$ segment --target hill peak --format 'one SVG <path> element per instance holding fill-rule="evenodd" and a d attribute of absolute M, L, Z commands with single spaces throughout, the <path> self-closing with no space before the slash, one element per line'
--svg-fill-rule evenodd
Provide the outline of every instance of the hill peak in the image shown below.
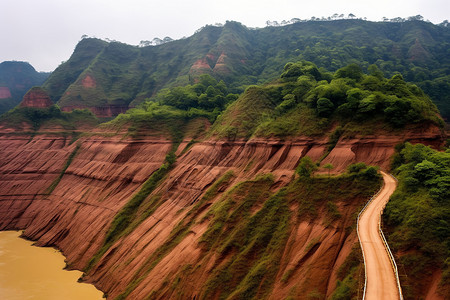
<path fill-rule="evenodd" d="M 28 91 L 23 98 L 22 102 L 20 103 L 20 107 L 24 107 L 45 108 L 49 107 L 53 104 L 49 96 L 45 90 L 39 87 L 34 87 Z"/>

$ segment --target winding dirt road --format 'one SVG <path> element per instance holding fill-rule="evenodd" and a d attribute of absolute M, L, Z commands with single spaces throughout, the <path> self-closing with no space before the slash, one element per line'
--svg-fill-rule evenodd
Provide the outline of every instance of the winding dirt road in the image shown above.
<path fill-rule="evenodd" d="M 378 230 L 378 224 L 381 212 L 396 188 L 396 181 L 390 176 L 381 171 L 384 181 L 384 185 L 378 196 L 374 198 L 360 217 L 359 222 L 359 232 L 361 243 L 365 257 L 365 263 L 367 280 L 366 295 L 365 300 L 384 299 L 382 300 L 394 299 L 398 300 L 400 298 L 392 265 Z"/>

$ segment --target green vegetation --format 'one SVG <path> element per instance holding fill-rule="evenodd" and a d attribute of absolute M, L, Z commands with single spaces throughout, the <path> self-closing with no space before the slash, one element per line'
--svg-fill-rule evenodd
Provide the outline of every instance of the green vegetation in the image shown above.
<path fill-rule="evenodd" d="M 361 293 L 364 282 L 364 269 L 362 253 L 358 242 L 352 249 L 352 250 L 344 262 L 341 266 L 338 271 L 338 278 L 337 285 L 336 289 L 331 296 L 331 300 L 343 300 L 358 299 L 358 289 Z"/>
<path fill-rule="evenodd" d="M 137 107 L 129 110 L 124 114 L 120 114 L 117 118 L 104 125 L 106 127 L 119 128 L 127 124 L 129 133 L 134 136 L 150 131 L 154 134 L 159 134 L 164 133 L 173 135 L 173 131 L 183 127 L 191 120 L 205 118 L 212 122 L 216 119 L 217 115 L 225 108 L 226 104 L 236 99 L 237 95 L 227 93 L 227 87 L 223 81 L 218 82 L 212 77 L 208 75 L 201 75 L 197 84 L 166 89 L 157 94 L 155 98 L 148 100 Z M 198 135 L 203 132 L 194 132 L 193 135 Z"/>
<path fill-rule="evenodd" d="M 334 124 L 339 124 L 330 135 L 329 150 L 330 152 L 342 135 L 349 135 L 372 133 L 377 129 L 388 131 L 394 131 L 407 125 L 430 123 L 443 127 L 443 122 L 438 116 L 438 110 L 425 94 L 415 85 L 406 83 L 399 74 L 389 79 L 383 78 L 374 65 L 369 75 L 363 74 L 358 65 L 353 64 L 340 69 L 333 74 L 321 71 L 312 62 L 287 63 L 279 79 L 265 85 L 248 87 L 241 97 L 227 108 L 217 119 L 211 130 L 211 134 L 230 139 L 258 136 L 270 137 L 271 136 L 282 137 L 301 135 L 314 136 L 329 132 Z"/>
<path fill-rule="evenodd" d="M 152 134 L 166 136 L 181 135 L 181 129 L 189 119 L 185 111 L 169 106 L 156 103 L 149 103 L 138 108 L 134 108 L 129 110 L 125 113 L 118 116 L 110 122 L 102 124 L 101 126 L 108 129 L 116 129 L 118 130 L 124 127 L 126 128 L 131 136 L 137 137 L 143 134 Z"/>
<path fill-rule="evenodd" d="M 88 106 L 105 105 L 134 106 L 148 98 L 154 98 L 162 89 L 178 86 L 195 85 L 200 74 L 210 74 L 219 81 L 223 80 L 229 88 L 229 93 L 241 93 L 248 85 L 264 83 L 278 76 L 280 69 L 290 61 L 308 60 L 314 63 L 322 70 L 336 71 L 349 64 L 358 63 L 363 71 L 378 76 L 384 74 L 388 79 L 401 72 L 407 81 L 413 82 L 423 89 L 436 103 L 446 118 L 450 116 L 449 91 L 450 87 L 448 69 L 450 62 L 448 51 L 450 43 L 450 32 L 448 27 L 434 25 L 414 18 L 404 22 L 369 22 L 357 19 L 347 20 L 300 22 L 284 26 L 250 29 L 236 22 L 228 22 L 223 26 L 206 26 L 190 37 L 156 46 L 136 47 L 114 42 L 109 43 L 91 38 L 81 40 L 71 58 L 55 70 L 44 86 L 49 92 L 52 100 L 64 106 L 76 103 Z M 321 97 L 318 106 L 319 115 L 326 117 L 336 104 L 332 99 Z M 359 83 L 361 77 L 353 69 L 339 71 L 338 78 L 350 78 Z M 374 108 L 370 98 L 361 105 L 360 111 L 368 113 Z M 89 75 L 96 81 L 96 87 L 83 87 L 83 80 Z M 286 72 L 285 77 L 299 77 L 294 69 Z M 288 98 L 280 109 L 290 105 Z"/>
<path fill-rule="evenodd" d="M 43 87 L 49 94 L 53 102 L 56 103 L 66 91 L 70 85 L 74 83 L 82 72 L 86 69 L 95 57 L 100 54 L 107 44 L 107 43 L 98 39 L 84 39 L 79 42 L 74 51 L 74 52 L 68 61 L 63 63 L 55 70 L 44 84 Z"/>
<path fill-rule="evenodd" d="M 18 128 L 23 128 L 23 123 L 29 124 L 32 128 L 33 131 L 37 131 L 44 127 L 58 126 L 63 130 L 74 130 L 81 126 L 95 126 L 99 122 L 92 112 L 86 109 L 80 110 L 81 109 L 76 109 L 71 112 L 62 112 L 58 105 L 53 105 L 47 108 L 21 107 L 17 107 L 0 116 L 0 123 L 7 123 L 9 127 Z"/>
<path fill-rule="evenodd" d="M 328 173 L 328 176 L 330 176 L 330 173 L 333 168 L 334 170 L 334 166 L 330 163 L 328 163 L 324 165 L 323 168 L 327 169 Z"/>
<path fill-rule="evenodd" d="M 252 180 L 242 181 L 229 188 L 231 181 L 235 178 L 232 172 L 226 173 L 211 186 L 200 200 L 186 212 L 183 218 L 174 228 L 167 239 L 147 260 L 136 274 L 124 293 L 116 299 L 125 299 L 155 266 L 190 233 L 193 226 L 207 222 L 209 226 L 199 240 L 204 259 L 197 267 L 187 267 L 174 274 L 175 282 L 167 277 L 167 283 L 172 282 L 170 289 L 174 294 L 182 295 L 184 286 L 189 285 L 189 276 L 197 271 L 202 262 L 210 262 L 213 258 L 215 266 L 200 294 L 200 299 L 264 299 L 270 294 L 280 267 L 281 258 L 284 252 L 289 234 L 293 228 L 301 219 L 310 220 L 317 218 L 317 212 L 323 210 L 327 212 L 328 219 L 335 220 L 341 217 L 336 204 L 341 202 L 362 203 L 376 191 L 380 183 L 380 177 L 365 177 L 367 167 L 355 172 L 333 177 L 300 177 L 277 192 L 270 191 L 275 181 L 271 174 L 260 174 Z M 316 239 L 308 247 L 307 252 L 314 251 L 320 244 L 320 240 Z M 151 297 L 161 297 L 162 290 L 153 290 Z M 295 270 L 288 270 L 283 278 L 286 282 Z M 228 190 L 220 196 L 217 191 L 226 189 Z M 292 211 L 290 207 L 298 207 L 297 211 Z M 315 291 L 311 287 L 311 295 Z"/>
<path fill-rule="evenodd" d="M 301 158 L 298 165 L 296 169 L 296 173 L 303 177 L 309 178 L 312 174 L 317 168 L 316 164 L 307 156 L 306 156 L 302 158 Z"/>
<path fill-rule="evenodd" d="M 202 299 L 208 299 L 213 297 L 235 299 L 264 299 L 270 292 L 280 265 L 280 259 L 285 248 L 289 233 L 292 228 L 292 212 L 289 208 L 296 202 L 299 208 L 297 212 L 297 218 L 315 218 L 317 212 L 323 207 L 336 207 L 336 203 L 359 197 L 363 199 L 370 196 L 377 188 L 381 179 L 367 178 L 361 174 L 349 174 L 336 177 L 327 178 L 323 177 L 299 178 L 275 194 L 270 195 L 271 177 L 267 176 L 258 177 L 251 181 L 242 182 L 229 191 L 224 197 L 211 208 L 207 216 L 210 220 L 209 227 L 201 239 L 201 243 L 206 251 L 216 253 L 220 257 L 232 257 L 223 264 L 219 261 L 202 294 Z M 320 243 L 316 240 L 314 244 L 308 245 L 309 251 Z M 293 272 L 288 270 L 283 279 L 287 280 Z M 262 208 L 254 212 L 255 207 L 261 206 L 260 201 L 264 201 Z M 330 213 L 332 218 L 336 217 L 336 211 Z M 337 194 L 333 191 L 343 191 Z"/>
<path fill-rule="evenodd" d="M 445 298 L 449 297 L 449 287 L 450 271 L 449 267 L 450 239 L 450 227 L 448 223 L 450 219 L 450 151 L 439 152 L 420 144 L 414 145 L 407 143 L 396 148 L 398 150 L 393 161 L 394 174 L 399 178 L 399 186 L 386 207 L 383 220 L 388 230 L 388 241 L 395 253 L 401 253 L 398 262 L 406 271 L 407 277 L 403 278 L 406 296 L 423 295 L 424 289 L 430 281 L 432 272 L 442 269 L 442 279 L 440 288 Z"/>
<path fill-rule="evenodd" d="M 45 194 L 49 195 L 52 193 L 59 183 L 64 175 L 67 169 L 70 165 L 81 146 L 81 144 L 77 144 L 74 149 L 70 154 L 67 159 L 59 175 L 44 192 Z"/>
<path fill-rule="evenodd" d="M 175 247 L 184 239 L 189 232 L 191 227 L 195 223 L 195 219 L 205 210 L 208 205 L 208 202 L 214 199 L 219 193 L 219 189 L 224 189 L 229 186 L 230 182 L 234 179 L 234 175 L 232 171 L 228 171 L 217 180 L 214 183 L 205 193 L 201 199 L 187 212 L 185 218 L 176 225 L 163 245 L 156 250 L 151 257 L 149 257 L 145 263 L 141 267 L 139 271 L 135 274 L 134 279 L 123 293 L 117 297 L 117 300 L 124 299 L 128 296 L 144 277 L 150 271 Z"/>
<path fill-rule="evenodd" d="M 50 73 L 38 72 L 27 62 L 11 61 L 7 61 L 0 63 L 0 87 L 7 87 L 12 97 L 0 99 L 0 115 L 12 109 L 21 102 L 22 99 L 28 90 L 34 86 L 39 86 L 49 77 Z"/>
<path fill-rule="evenodd" d="M 218 111 L 222 111 L 227 104 L 237 99 L 238 95 L 228 93 L 228 89 L 223 79 L 219 82 L 211 76 L 207 74 L 204 74 L 199 77 L 198 82 L 193 85 L 189 85 L 182 87 L 176 87 L 169 89 L 165 89 L 158 93 L 154 99 L 154 101 L 180 109 L 190 111 L 194 114 L 194 110 L 210 112 Z"/>
<path fill-rule="evenodd" d="M 143 213 L 144 217 L 138 214 L 139 210 L 146 199 L 158 186 L 163 179 L 169 172 L 172 168 L 176 160 L 175 152 L 180 144 L 182 137 L 178 131 L 174 130 L 172 137 L 173 141 L 172 148 L 165 158 L 164 162 L 158 170 L 154 171 L 146 181 L 142 185 L 138 192 L 134 194 L 131 198 L 116 215 L 112 221 L 102 246 L 98 252 L 92 257 L 85 269 L 87 271 L 91 269 L 115 242 L 121 237 L 133 231 L 136 227 L 156 210 L 162 203 L 159 201 L 161 197 L 157 195 L 150 198 L 149 202 L 145 203 L 145 212 Z"/>

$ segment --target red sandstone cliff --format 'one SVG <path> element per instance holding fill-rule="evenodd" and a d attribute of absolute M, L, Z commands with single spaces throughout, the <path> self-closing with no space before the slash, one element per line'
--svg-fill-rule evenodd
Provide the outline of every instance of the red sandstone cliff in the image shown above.
<path fill-rule="evenodd" d="M 41 246 L 56 246 L 62 250 L 71 268 L 83 269 L 102 244 L 112 219 L 151 174 L 160 167 L 171 146 L 171 142 L 160 138 L 150 138 L 139 140 L 97 136 L 87 137 L 78 141 L 80 147 L 56 188 L 48 195 L 46 190 L 59 175 L 70 154 L 76 150 L 76 144 L 70 144 L 70 138 L 59 136 L 37 136 L 30 140 L 29 136 L 5 135 L 0 136 L 0 200 L 0 229 L 25 229 L 25 236 L 34 240 Z M 181 154 L 188 140 L 180 145 L 178 161 L 163 182 L 151 195 L 162 195 L 164 200 L 154 213 L 131 232 L 114 243 L 85 278 L 107 293 L 111 299 L 123 292 L 141 270 L 142 265 L 168 238 L 173 230 L 188 211 L 214 182 L 229 170 L 233 170 L 235 177 L 228 187 L 263 173 L 274 173 L 276 189 L 288 183 L 300 158 L 306 155 L 318 159 L 326 149 L 328 140 L 300 137 L 287 141 L 254 139 L 249 141 L 222 141 L 208 140 L 195 144 L 185 153 Z M 346 230 L 354 223 L 354 214 L 360 202 L 354 200 L 340 204 L 338 208 L 344 217 L 327 226 L 322 216 L 312 222 L 294 223 L 283 256 L 271 299 L 286 298 L 294 286 L 304 287 L 304 293 L 316 290 L 323 295 L 329 295 L 336 286 L 336 271 L 348 255 L 356 239 L 355 233 L 347 234 Z M 197 241 L 208 227 L 200 214 L 193 224 L 188 235 L 166 255 L 152 270 L 145 274 L 129 295 L 129 299 L 143 299 L 156 289 L 162 291 L 162 297 L 176 297 L 167 286 L 176 280 L 175 276 L 183 265 L 198 266 L 183 283 L 184 296 L 191 298 L 197 296 L 212 270 L 216 258 L 210 257 L 205 261 Z M 387 168 L 395 145 L 405 140 L 430 144 L 440 143 L 440 131 L 430 128 L 421 132 L 405 132 L 400 135 L 373 136 L 341 139 L 326 160 L 341 170 L 349 163 L 361 161 Z M 294 267 L 294 271 L 287 282 L 281 282 L 281 276 Z M 309 249 L 312 242 L 319 243 L 313 250 Z M 227 187 L 219 193 L 223 194 Z"/>
<path fill-rule="evenodd" d="M 53 104 L 46 91 L 39 87 L 34 87 L 28 91 L 23 98 L 22 102 L 20 103 L 20 107 L 28 107 L 41 108 L 45 108 L 49 107 Z"/>
<path fill-rule="evenodd" d="M 196 61 L 191 67 L 189 73 L 191 75 L 195 75 L 208 74 L 213 73 L 223 75 L 227 75 L 231 73 L 230 67 L 227 65 L 227 61 L 228 57 L 225 52 L 222 52 L 218 58 L 212 54 L 208 54 L 203 58 Z M 242 59 L 240 63 L 245 63 Z"/>

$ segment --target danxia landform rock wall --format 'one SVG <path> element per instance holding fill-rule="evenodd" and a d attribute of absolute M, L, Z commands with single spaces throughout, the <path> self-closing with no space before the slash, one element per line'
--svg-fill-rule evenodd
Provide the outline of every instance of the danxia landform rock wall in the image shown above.
<path fill-rule="evenodd" d="M 161 167 L 172 148 L 172 141 L 156 135 L 137 138 L 104 132 L 92 133 L 74 142 L 70 134 L 38 134 L 34 136 L 3 133 L 0 138 L 0 230 L 23 229 L 25 237 L 35 240 L 39 246 L 54 246 L 62 250 L 70 267 L 88 271 L 84 279 L 93 283 L 112 299 L 121 295 L 133 299 L 142 299 L 150 295 L 160 299 L 204 297 L 216 298 L 226 292 L 214 286 L 215 270 L 226 266 L 232 259 L 235 250 L 220 253 L 205 249 L 202 241 L 213 223 L 214 208 L 229 195 L 238 202 L 249 191 L 238 193 L 242 187 L 264 183 L 261 188 L 264 192 L 248 211 L 253 216 L 266 207 L 266 200 L 294 179 L 294 171 L 300 158 L 307 155 L 315 160 L 320 158 L 327 149 L 328 138 L 297 137 L 287 140 L 265 139 L 237 140 L 233 141 L 210 138 L 193 144 L 188 136 L 178 147 L 176 161 L 171 169 L 135 213 L 140 222 L 132 223 L 131 229 L 120 237 L 92 264 L 91 260 L 102 247 L 113 219 L 152 174 Z M 340 217 L 335 219 L 328 218 L 325 204 L 317 206 L 318 216 L 308 219 L 295 218 L 298 204 L 290 204 L 289 230 L 280 250 L 279 263 L 274 272 L 269 291 L 259 291 L 261 297 L 274 299 L 318 293 L 323 296 L 330 295 L 336 287 L 337 271 L 346 259 L 357 239 L 354 230 L 355 214 L 366 199 L 367 195 L 339 201 L 335 204 Z M 348 164 L 361 161 L 387 168 L 395 145 L 406 140 L 435 145 L 441 142 L 440 130 L 431 127 L 419 132 L 405 132 L 399 135 L 355 137 L 351 139 L 340 139 L 325 160 L 336 166 L 336 172 L 342 171 Z M 267 184 L 256 178 L 269 173 L 274 177 Z"/>

